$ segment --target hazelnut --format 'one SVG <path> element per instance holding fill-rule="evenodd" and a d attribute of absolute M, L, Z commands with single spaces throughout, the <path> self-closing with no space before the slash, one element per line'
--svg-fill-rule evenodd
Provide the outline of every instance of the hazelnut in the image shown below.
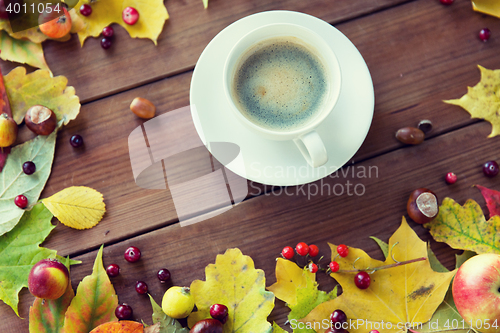
<path fill-rule="evenodd" d="M 405 144 L 409 144 L 414 145 L 422 143 L 424 141 L 425 135 L 423 131 L 417 128 L 411 127 L 406 127 L 399 129 L 396 133 L 396 138 L 401 142 Z"/>
<path fill-rule="evenodd" d="M 44 106 L 40 105 L 36 105 L 29 108 L 25 116 L 25 121 L 26 125 L 30 130 L 36 134 L 41 135 L 48 135 L 53 132 L 57 125 L 57 119 L 55 113 L 50 109 Z"/>
<path fill-rule="evenodd" d="M 424 188 L 419 188 L 411 193 L 407 205 L 407 211 L 410 218 L 415 222 L 419 224 L 424 224 L 429 222 L 437 216 L 439 211 L 437 195 L 428 189 Z"/>
<path fill-rule="evenodd" d="M 139 117 L 145 119 L 150 119 L 154 117 L 155 116 L 156 108 L 154 104 L 148 100 L 140 97 L 135 97 L 130 106 L 131 111 Z"/>

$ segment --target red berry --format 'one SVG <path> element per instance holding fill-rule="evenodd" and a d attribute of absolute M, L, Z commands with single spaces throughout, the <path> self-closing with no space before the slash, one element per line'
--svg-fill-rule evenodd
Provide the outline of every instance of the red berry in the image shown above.
<path fill-rule="evenodd" d="M 129 25 L 133 25 L 137 22 L 139 18 L 139 14 L 137 10 L 135 8 L 131 7 L 127 7 L 123 10 L 122 14 L 122 18 L 125 23 Z"/>
<path fill-rule="evenodd" d="M 343 257 L 347 257 L 349 253 L 349 250 L 347 246 L 343 244 L 341 244 L 337 247 L 337 251 L 339 255 L 339 256 Z"/>
<path fill-rule="evenodd" d="M 14 202 L 16 206 L 22 209 L 26 208 L 28 205 L 28 199 L 23 195 L 19 195 L 15 197 Z"/>
<path fill-rule="evenodd" d="M 115 310 L 115 316 L 120 320 L 124 320 L 131 319 L 133 314 L 133 312 L 132 308 L 128 305 L 124 303 L 125 304 L 118 305 L 116 309 Z"/>
<path fill-rule="evenodd" d="M 330 262 L 329 266 L 330 270 L 334 273 L 338 271 L 339 269 L 339 264 L 335 261 L 331 261 L 333 262 Z"/>
<path fill-rule="evenodd" d="M 299 242 L 296 246 L 296 250 L 298 254 L 302 256 L 306 256 L 308 254 L 309 250 L 309 248 L 307 244 L 303 242 Z"/>
<path fill-rule="evenodd" d="M 110 26 L 108 26 L 104 28 L 103 27 L 102 34 L 105 37 L 112 37 L 114 34 L 114 29 Z"/>
<path fill-rule="evenodd" d="M 309 266 L 309 271 L 312 273 L 316 273 L 318 270 L 318 266 L 314 263 L 310 263 Z"/>
<path fill-rule="evenodd" d="M 225 324 L 228 318 L 228 307 L 222 304 L 213 304 L 210 308 L 210 314 L 212 318 L 218 320 L 223 324 Z"/>
<path fill-rule="evenodd" d="M 27 175 L 32 175 L 36 170 L 36 166 L 32 161 L 28 161 L 24 163 L 22 167 L 23 168 L 23 172 Z"/>
<path fill-rule="evenodd" d="M 101 39 L 101 47 L 104 49 L 109 49 L 111 47 L 112 43 L 111 38 L 107 37 L 105 37 Z"/>
<path fill-rule="evenodd" d="M 140 294 L 146 294 L 148 292 L 148 288 L 147 284 L 143 281 L 137 281 L 135 287 L 136 292 Z"/>
<path fill-rule="evenodd" d="M 479 38 L 484 42 L 485 42 L 489 39 L 491 35 L 491 31 L 487 28 L 486 28 L 479 30 Z"/>
<path fill-rule="evenodd" d="M 330 317 L 330 319 L 335 328 L 341 328 L 341 323 L 342 324 L 346 322 L 347 322 L 347 317 L 345 313 L 342 310 L 338 309 L 334 311 L 333 311 Z M 339 323 L 340 325 L 336 325 L 334 324 Z"/>
<path fill-rule="evenodd" d="M 366 289 L 370 286 L 371 280 L 371 279 L 368 273 L 364 271 L 360 271 L 362 272 L 359 272 L 355 275 L 354 280 L 355 285 L 360 289 Z"/>
<path fill-rule="evenodd" d="M 168 269 L 161 269 L 157 272 L 157 276 L 161 283 L 164 283 L 170 279 L 171 275 Z"/>
<path fill-rule="evenodd" d="M 319 253 L 319 249 L 315 244 L 309 246 L 309 252 L 308 252 L 311 257 L 316 257 Z"/>
<path fill-rule="evenodd" d="M 106 271 L 109 277 L 115 277 L 119 275 L 120 269 L 119 265 L 115 264 L 109 264 L 111 265 L 107 266 Z"/>
<path fill-rule="evenodd" d="M 78 135 L 73 135 L 70 139 L 70 144 L 75 148 L 81 147 L 83 144 L 83 140 L 82 136 L 77 134 Z"/>
<path fill-rule="evenodd" d="M 449 5 L 453 4 L 454 0 L 440 0 L 441 3 L 445 5 Z"/>
<path fill-rule="evenodd" d="M 125 260 L 132 263 L 137 261 L 139 260 L 141 256 L 141 252 L 140 251 L 137 247 L 133 246 L 130 246 L 125 250 L 124 255 Z"/>
<path fill-rule="evenodd" d="M 493 161 L 487 161 L 483 166 L 483 173 L 488 177 L 492 177 L 496 176 L 499 172 L 499 166 L 497 162 Z"/>
<path fill-rule="evenodd" d="M 457 180 L 457 175 L 452 172 L 450 172 L 446 174 L 445 179 L 446 183 L 450 184 L 454 184 Z"/>
<path fill-rule="evenodd" d="M 368 333 L 381 333 L 377 330 L 372 330 Z"/>
<path fill-rule="evenodd" d="M 84 4 L 80 7 L 80 11 L 81 15 L 86 16 L 87 16 L 91 15 L 92 11 L 92 7 L 88 4 Z"/>
<path fill-rule="evenodd" d="M 287 246 L 285 247 L 284 247 L 281 253 L 284 258 L 289 260 L 293 258 L 295 254 L 294 250 L 291 246 Z"/>

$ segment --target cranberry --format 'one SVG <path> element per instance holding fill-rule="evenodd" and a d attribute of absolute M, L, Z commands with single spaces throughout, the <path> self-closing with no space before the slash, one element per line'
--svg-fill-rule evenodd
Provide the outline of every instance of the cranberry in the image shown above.
<path fill-rule="evenodd" d="M 27 175 L 32 175 L 36 170 L 36 166 L 32 161 L 28 161 L 24 163 L 22 167 L 23 168 L 23 172 Z"/>
<path fill-rule="evenodd" d="M 111 47 L 112 43 L 111 38 L 107 37 L 105 37 L 101 39 L 101 47 L 104 49 L 109 49 Z"/>
<path fill-rule="evenodd" d="M 332 327 L 337 329 L 341 329 L 343 323 L 347 322 L 347 317 L 345 313 L 342 310 L 338 309 L 333 311 L 330 317 L 331 323 L 332 323 Z"/>
<path fill-rule="evenodd" d="M 161 269 L 157 272 L 157 276 L 161 283 L 164 283 L 170 279 L 171 275 L 169 271 L 170 270 L 163 268 L 165 269 Z"/>
<path fill-rule="evenodd" d="M 88 4 L 84 4 L 80 7 L 80 11 L 81 15 L 86 16 L 87 16 L 91 15 L 92 11 L 92 7 Z"/>
<path fill-rule="evenodd" d="M 487 28 L 486 28 L 479 30 L 479 38 L 484 42 L 485 42 L 489 39 L 491 35 L 491 31 Z"/>
<path fill-rule="evenodd" d="M 124 320 L 131 319 L 133 314 L 133 312 L 132 308 L 128 305 L 124 303 L 125 304 L 118 305 L 116 309 L 115 310 L 115 316 L 120 320 Z"/>
<path fill-rule="evenodd" d="M 78 148 L 82 146 L 83 144 L 83 140 L 82 136 L 77 134 L 78 135 L 73 135 L 70 139 L 70 143 L 74 148 Z"/>
<path fill-rule="evenodd" d="M 457 180 L 457 175 L 452 172 L 450 172 L 446 174 L 445 179 L 446 183 L 450 184 L 454 184 Z"/>
<path fill-rule="evenodd" d="M 139 18 L 139 14 L 137 10 L 135 8 L 131 7 L 127 7 L 123 10 L 122 14 L 122 18 L 125 23 L 129 25 L 133 25 L 137 22 Z"/>
<path fill-rule="evenodd" d="M 445 5 L 449 5 L 453 4 L 454 0 L 440 0 L 441 3 Z"/>
<path fill-rule="evenodd" d="M 135 287 L 136 292 L 140 294 L 146 294 L 148 292 L 148 288 L 147 284 L 143 281 L 137 281 Z"/>
<path fill-rule="evenodd" d="M 19 195 L 15 197 L 14 202 L 16 206 L 22 209 L 26 208 L 28 205 L 28 200 L 25 195 Z"/>
<path fill-rule="evenodd" d="M 493 161 L 487 161 L 483 166 L 483 173 L 488 177 L 492 177 L 496 176 L 499 172 L 499 166 L 497 162 Z"/>
<path fill-rule="evenodd" d="M 137 261 L 139 260 L 141 256 L 141 252 L 140 251 L 137 247 L 133 246 L 130 246 L 125 250 L 124 255 L 125 260 L 132 263 Z"/>
<path fill-rule="evenodd" d="M 368 273 L 364 271 L 361 271 L 356 274 L 354 278 L 355 285 L 360 289 L 366 289 L 370 286 L 371 280 L 371 279 Z"/>
<path fill-rule="evenodd" d="M 108 26 L 104 28 L 103 27 L 102 34 L 105 37 L 112 37 L 114 34 L 114 29 L 110 26 Z"/>
<path fill-rule="evenodd" d="M 119 265 L 115 264 L 110 264 L 106 269 L 106 271 L 109 277 L 115 277 L 119 275 L 120 269 Z"/>
<path fill-rule="evenodd" d="M 228 318 L 228 307 L 222 304 L 213 304 L 210 308 L 210 314 L 212 318 L 218 320 L 224 325 Z"/>

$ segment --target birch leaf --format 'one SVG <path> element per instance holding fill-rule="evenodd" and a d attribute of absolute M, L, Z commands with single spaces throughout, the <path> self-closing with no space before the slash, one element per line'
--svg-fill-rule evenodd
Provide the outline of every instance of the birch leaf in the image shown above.
<path fill-rule="evenodd" d="M 101 193 L 91 188 L 80 186 L 74 186 L 65 189 L 55 194 L 48 198 L 42 200 L 42 203 L 58 218 L 60 222 L 69 227 L 77 229 L 87 229 L 97 225 L 102 218 L 105 212 L 105 205 L 103 201 L 103 197 Z"/>
<path fill-rule="evenodd" d="M 191 328 L 198 321 L 210 317 L 209 310 L 210 306 L 215 303 L 227 305 L 229 311 L 228 319 L 224 326 L 224 333 L 256 333 L 272 333 L 272 328 L 267 318 L 274 307 L 274 294 L 265 290 L 265 273 L 259 269 L 255 269 L 253 261 L 250 257 L 243 255 L 239 249 L 228 249 L 224 255 L 218 255 L 215 264 L 208 265 L 205 270 L 206 281 L 195 280 L 191 284 L 191 291 L 198 311 L 192 313 L 188 318 L 188 324 Z"/>
<path fill-rule="evenodd" d="M 29 207 L 31 207 L 37 202 L 40 195 L 50 174 L 53 160 L 56 138 L 56 130 L 50 136 L 38 136 L 31 140 L 12 148 L 3 170 L 0 174 L 0 235 L 12 230 L 19 221 L 25 211 L 17 207 L 14 203 L 14 198 L 20 194 L 24 194 L 28 198 Z M 33 161 L 36 166 L 36 172 L 31 175 L 26 175 L 22 169 L 22 164 L 27 161 Z"/>

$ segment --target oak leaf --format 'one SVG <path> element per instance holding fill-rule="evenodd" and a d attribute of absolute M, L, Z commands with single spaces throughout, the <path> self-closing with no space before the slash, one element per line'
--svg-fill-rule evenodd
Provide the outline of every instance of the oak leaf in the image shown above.
<path fill-rule="evenodd" d="M 16 39 L 8 34 L 6 31 L 0 31 L 0 48 L 2 51 L 0 54 L 0 59 L 8 61 L 17 62 L 23 64 L 27 64 L 33 67 L 49 70 L 49 68 L 44 57 L 43 49 L 41 43 L 36 43 L 26 40 Z"/>
<path fill-rule="evenodd" d="M 485 200 L 489 211 L 490 217 L 497 215 L 500 215 L 500 192 L 498 191 L 489 189 L 485 187 L 479 185 L 475 185 L 481 192 L 481 193 Z"/>
<path fill-rule="evenodd" d="M 78 11 L 77 13 L 84 21 L 85 25 L 78 33 L 81 45 L 83 45 L 85 40 L 89 37 L 97 37 L 102 33 L 102 29 L 114 23 L 121 25 L 129 33 L 132 38 L 148 38 L 152 40 L 156 46 L 157 39 L 163 28 L 165 22 L 169 17 L 167 10 L 162 0 L 137 1 L 131 0 L 108 0 L 104 1 L 92 2 L 92 15 L 84 17 Z M 122 18 L 122 11 L 129 6 L 134 7 L 139 13 L 139 20 L 133 25 L 129 25 L 124 22 Z M 89 0 L 81 0 L 74 8 L 80 8 L 80 6 Z"/>
<path fill-rule="evenodd" d="M 10 24 L 9 20 L 5 19 L 0 19 L 0 29 L 6 32 L 13 38 L 19 40 L 26 40 L 35 43 L 40 44 L 50 38 L 45 35 L 36 27 L 35 27 L 17 32 L 13 32 Z"/>
<path fill-rule="evenodd" d="M 43 105 L 50 109 L 56 114 L 58 121 L 62 121 L 65 126 L 78 115 L 81 108 L 79 98 L 75 94 L 75 89 L 71 86 L 67 86 L 68 79 L 63 76 L 52 77 L 51 73 L 46 70 L 38 70 L 32 73 L 26 74 L 26 69 L 20 66 L 14 69 L 4 77 L 6 89 L 10 103 L 14 120 L 19 124 L 23 121 L 26 112 L 32 105 Z"/>
<path fill-rule="evenodd" d="M 103 266 L 102 256 L 103 248 L 102 245 L 97 254 L 94 264 L 92 274 L 84 278 L 78 286 L 76 294 L 66 312 L 64 321 L 63 332 L 68 333 L 87 333 L 104 323 L 117 321 L 115 314 L 115 310 L 118 305 L 118 298 L 106 272 Z"/>
<path fill-rule="evenodd" d="M 428 260 L 373 271 L 371 275 L 371 283 L 369 287 L 363 290 L 356 287 L 354 283 L 354 273 L 343 273 L 339 272 L 330 274 L 341 284 L 343 292 L 339 297 L 319 305 L 301 321 L 321 333 L 325 331 L 324 323 L 335 309 L 340 309 L 344 311 L 352 324 L 347 330 L 351 332 L 366 332 L 376 328 L 379 332 L 405 332 L 407 327 L 428 321 L 443 300 L 455 271 L 444 273 L 436 273 L 431 267 Z M 383 262 L 373 259 L 360 249 L 350 248 L 348 257 L 334 259 L 339 263 L 341 270 L 352 269 L 353 265 L 358 269 L 365 270 L 369 272 L 378 267 L 398 263 L 394 260 L 405 261 L 427 256 L 427 246 L 408 225 L 403 217 L 402 224 L 389 240 L 390 255 Z M 336 255 L 336 245 L 330 244 L 332 251 L 332 260 Z"/>
<path fill-rule="evenodd" d="M 481 73 L 481 81 L 473 87 L 468 87 L 468 92 L 459 99 L 445 100 L 444 102 L 446 103 L 460 106 L 470 113 L 471 118 L 477 118 L 486 120 L 492 124 L 492 131 L 488 137 L 493 137 L 500 134 L 500 96 L 498 93 L 500 90 L 500 70 L 490 70 L 478 65 Z"/>
<path fill-rule="evenodd" d="M 473 251 L 477 253 L 500 253 L 500 246 L 496 239 L 497 234 L 500 229 L 500 216 L 493 216 L 487 222 L 480 206 L 472 199 L 467 200 L 463 207 L 450 198 L 445 198 L 440 206 L 438 216 L 432 221 L 424 225 L 428 229 L 435 240 L 439 242 L 446 242 L 451 248 Z"/>
<path fill-rule="evenodd" d="M 123 320 L 118 322 L 110 322 L 102 324 L 93 329 L 90 333 L 143 333 L 144 329 L 143 324 L 133 321 Z"/>
<path fill-rule="evenodd" d="M 42 202 L 60 222 L 69 227 L 77 229 L 87 229 L 97 225 L 102 218 L 106 210 L 102 194 L 94 189 L 82 186 L 72 186 L 57 193 L 48 198 L 42 200 Z"/>
<path fill-rule="evenodd" d="M 255 269 L 253 260 L 248 256 L 243 255 L 239 249 L 229 249 L 222 255 L 217 255 L 215 264 L 209 264 L 205 269 L 206 281 L 194 280 L 190 288 L 198 311 L 192 313 L 188 318 L 188 324 L 191 328 L 198 321 L 210 317 L 209 309 L 211 305 L 217 303 L 226 305 L 229 311 L 228 319 L 224 326 L 224 333 L 252 333 L 256 332 L 263 333 L 272 333 L 272 328 L 267 318 L 274 307 L 274 294 L 265 290 L 265 273 L 259 269 Z"/>
<path fill-rule="evenodd" d="M 472 0 L 473 10 L 487 14 L 498 17 L 500 18 L 500 2 L 497 0 Z"/>

